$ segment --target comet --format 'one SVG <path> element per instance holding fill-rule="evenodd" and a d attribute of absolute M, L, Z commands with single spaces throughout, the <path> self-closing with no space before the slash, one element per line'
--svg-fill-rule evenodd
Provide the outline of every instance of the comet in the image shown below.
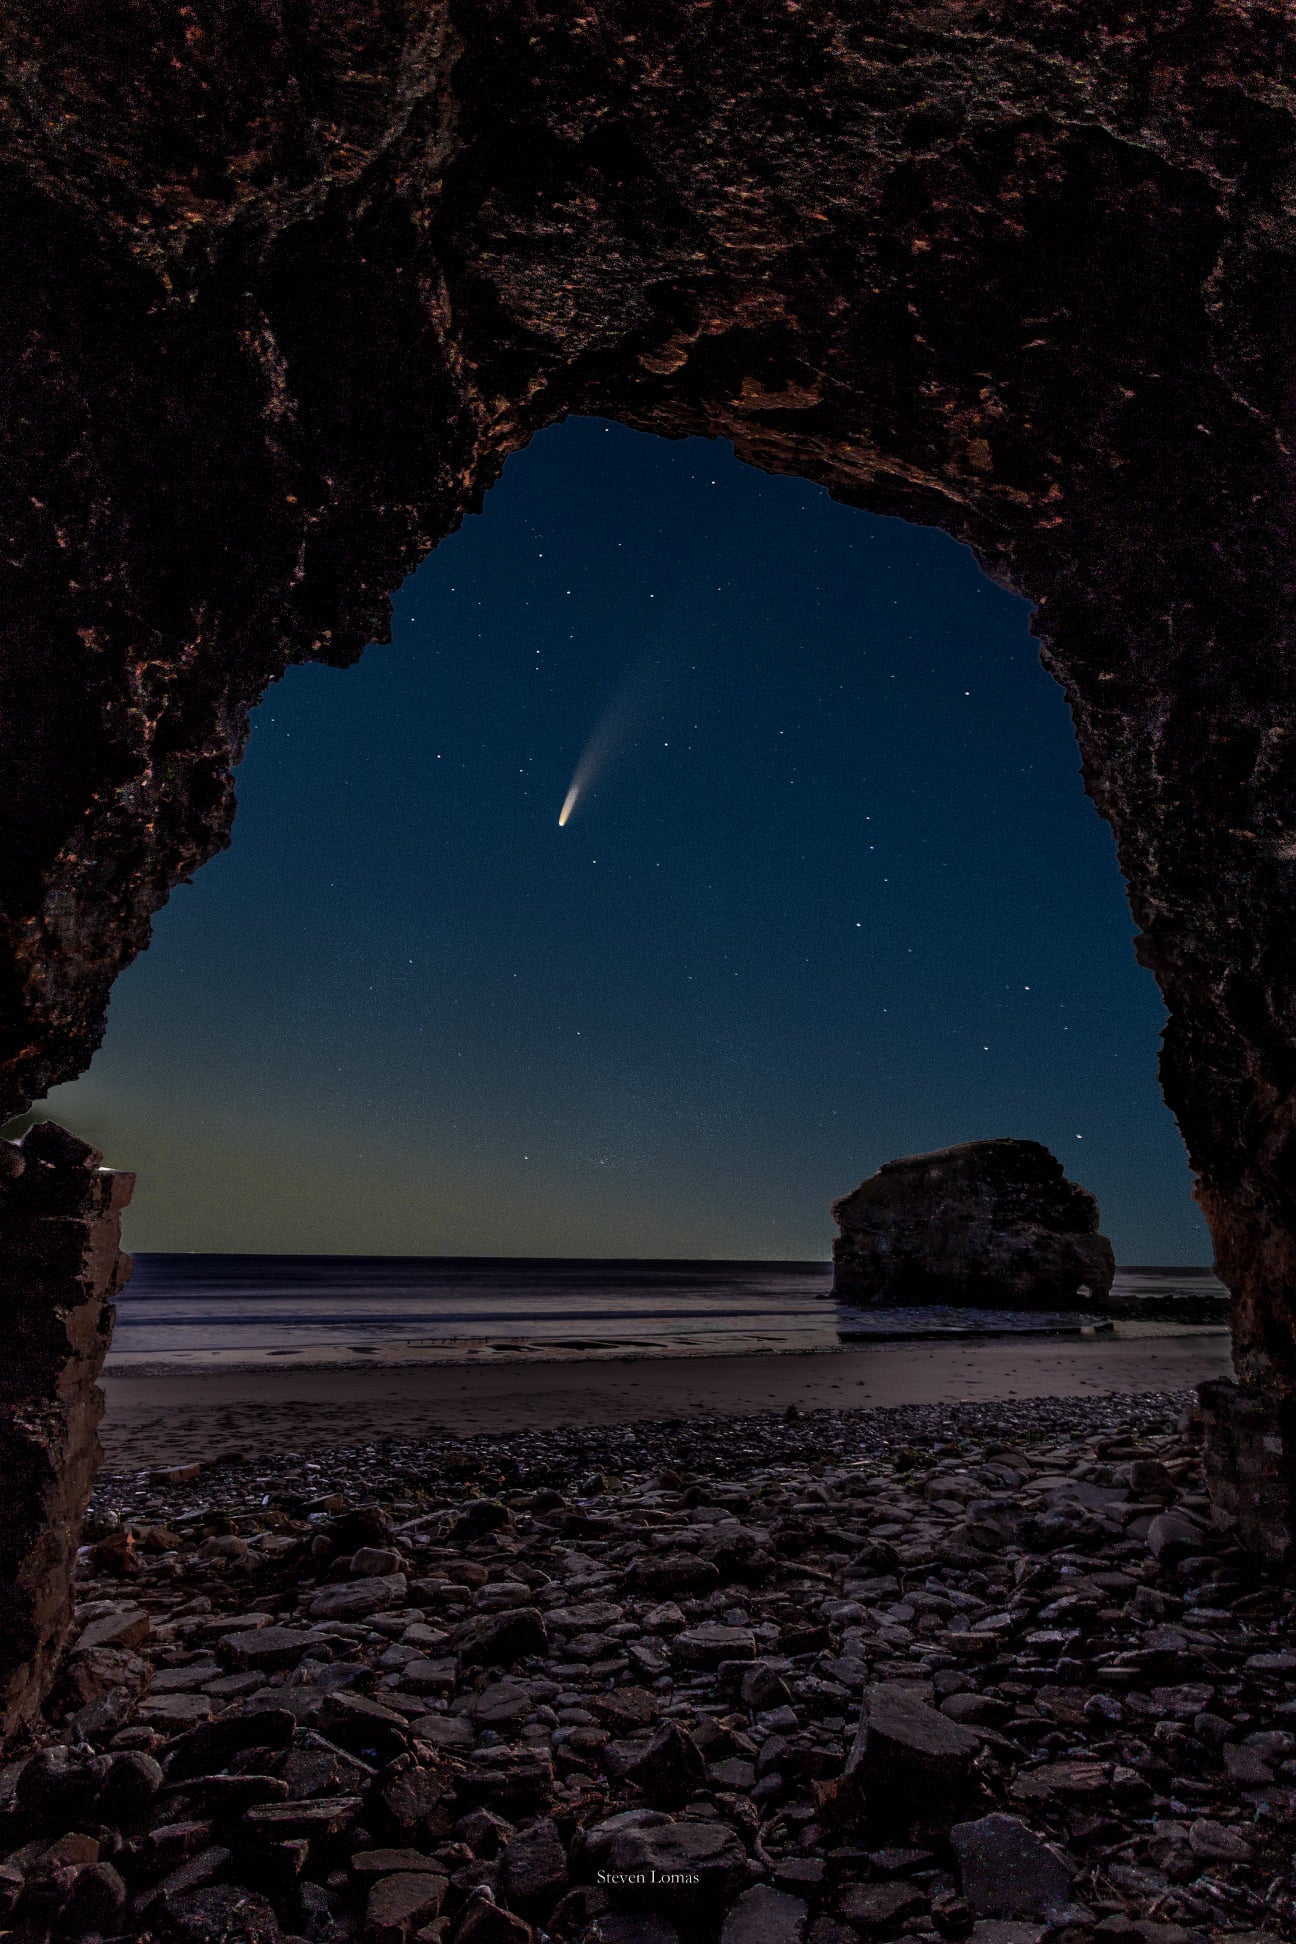
<path fill-rule="evenodd" d="M 639 723 L 648 701 L 647 679 L 653 668 L 651 657 L 643 656 L 632 665 L 597 722 L 576 764 L 558 819 L 558 827 L 566 828 L 579 801 Z"/>

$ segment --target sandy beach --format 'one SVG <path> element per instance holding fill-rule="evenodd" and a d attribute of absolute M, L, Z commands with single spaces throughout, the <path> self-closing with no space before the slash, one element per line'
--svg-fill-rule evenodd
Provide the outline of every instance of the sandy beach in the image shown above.
<path fill-rule="evenodd" d="M 757 1355 L 495 1365 L 471 1370 L 432 1364 L 233 1372 L 195 1369 L 148 1375 L 110 1368 L 104 1375 L 107 1410 L 101 1433 L 109 1468 L 147 1466 L 223 1455 L 315 1450 L 378 1441 L 706 1416 L 737 1416 L 796 1407 L 805 1410 L 1182 1389 L 1230 1370 L 1226 1331 L 1160 1337 L 899 1344 L 812 1355 Z"/>

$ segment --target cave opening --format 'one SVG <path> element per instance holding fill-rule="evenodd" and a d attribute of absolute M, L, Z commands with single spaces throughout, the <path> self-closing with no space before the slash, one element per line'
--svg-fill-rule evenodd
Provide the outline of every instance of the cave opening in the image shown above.
<path fill-rule="evenodd" d="M 723 441 L 664 441 L 601 419 L 569 419 L 511 458 L 482 511 L 432 553 L 394 599 L 393 639 L 349 671 L 293 668 L 262 702 L 239 780 L 236 840 L 160 913 L 152 947 L 118 981 L 106 1043 L 85 1077 L 52 1090 L 46 1110 L 141 1175 L 127 1244 L 162 1251 L 824 1258 L 831 1236 L 827 1201 L 892 1156 L 1002 1132 L 1043 1139 L 1097 1195 L 1120 1261 L 1208 1262 L 1180 1139 L 1155 1082 L 1160 995 L 1130 952 L 1131 923 L 1108 831 L 1083 791 L 1065 697 L 1039 664 L 1026 602 L 995 586 L 946 534 L 834 504 L 820 487 L 743 465 Z M 600 758 L 566 828 L 556 821 L 574 769 L 591 742 Z"/>

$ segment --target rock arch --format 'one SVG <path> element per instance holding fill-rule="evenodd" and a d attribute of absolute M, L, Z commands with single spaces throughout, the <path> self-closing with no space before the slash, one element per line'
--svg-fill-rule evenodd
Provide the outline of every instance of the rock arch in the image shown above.
<path fill-rule="evenodd" d="M 203 0 L 73 5 L 14 0 L 4 11 L 3 557 L 0 561 L 0 731 L 7 784 L 0 854 L 0 1072 L 8 1111 L 81 1069 L 98 1041 L 109 988 L 171 887 L 227 841 L 248 707 L 287 664 L 315 657 L 343 665 L 384 632 L 388 590 L 479 501 L 509 452 L 564 413 L 601 412 L 656 433 L 724 435 L 752 464 L 817 480 L 843 501 L 944 526 L 1035 605 L 1043 656 L 1069 695 L 1090 793 L 1114 829 L 1140 940 L 1171 1011 L 1161 1067 L 1235 1304 L 1236 1361 L 1259 1424 L 1296 1393 L 1296 660 L 1292 655 L 1294 27 L 1284 6 L 1201 0 L 1131 10 L 1095 0 L 779 0 L 767 7 L 722 0 Z"/>

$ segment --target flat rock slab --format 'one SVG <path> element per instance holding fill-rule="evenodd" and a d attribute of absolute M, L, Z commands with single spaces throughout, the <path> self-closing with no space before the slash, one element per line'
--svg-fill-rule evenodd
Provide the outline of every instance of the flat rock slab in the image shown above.
<path fill-rule="evenodd" d="M 959 1863 L 963 1895 L 977 1916 L 1008 1918 L 1045 1917 L 1068 1902 L 1077 1866 L 1059 1848 L 1031 1830 L 1020 1818 L 996 1813 L 952 1828 L 949 1839 Z"/>
<path fill-rule="evenodd" d="M 672 1642 L 672 1652 L 684 1665 L 713 1670 L 726 1660 L 753 1661 L 755 1657 L 755 1638 L 749 1629 L 717 1623 L 706 1623 L 682 1630 Z"/>
<path fill-rule="evenodd" d="M 889 1930 L 926 1909 L 927 1899 L 923 1891 L 910 1882 L 901 1880 L 886 1883 L 850 1885 L 842 1894 L 838 1903 L 838 1912 L 863 1936 L 873 1936 Z"/>
<path fill-rule="evenodd" d="M 401 1872 L 377 1880 L 371 1888 L 366 1906 L 365 1935 L 368 1944 L 403 1944 L 413 1931 L 434 1919 L 439 1914 L 448 1879 L 442 1874 Z"/>
<path fill-rule="evenodd" d="M 101 1647 L 134 1648 L 147 1639 L 151 1631 L 150 1615 L 140 1607 L 122 1608 L 94 1619 L 87 1624 L 76 1640 L 74 1652 L 85 1653 Z"/>
<path fill-rule="evenodd" d="M 318 1644 L 317 1637 L 308 1631 L 279 1626 L 268 1626 L 225 1634 L 218 1641 L 216 1650 L 219 1660 L 229 1669 L 239 1671 L 276 1671 L 296 1666 L 310 1647 Z"/>
<path fill-rule="evenodd" d="M 756 1884 L 742 1894 L 726 1915 L 721 1933 L 720 1944 L 801 1944 L 808 1916 L 807 1904 L 800 1898 L 764 1884 Z"/>
<path fill-rule="evenodd" d="M 358 1579 L 323 1588 L 313 1599 L 308 1610 L 312 1619 L 358 1620 L 401 1604 L 406 1598 L 407 1582 L 404 1574 L 399 1573 Z"/>
<path fill-rule="evenodd" d="M 170 1728 L 185 1727 L 210 1720 L 218 1706 L 205 1694 L 164 1694 L 154 1696 L 150 1695 L 140 1702 L 136 1718 L 147 1724 Z"/>
<path fill-rule="evenodd" d="M 746 1875 L 746 1852 L 734 1832 L 725 1823 L 709 1821 L 673 1822 L 625 1830 L 614 1838 L 609 1848 L 605 1880 L 614 1894 L 633 1900 L 668 1898 L 685 1906 L 690 1898 L 720 1899 L 739 1887 Z"/>

